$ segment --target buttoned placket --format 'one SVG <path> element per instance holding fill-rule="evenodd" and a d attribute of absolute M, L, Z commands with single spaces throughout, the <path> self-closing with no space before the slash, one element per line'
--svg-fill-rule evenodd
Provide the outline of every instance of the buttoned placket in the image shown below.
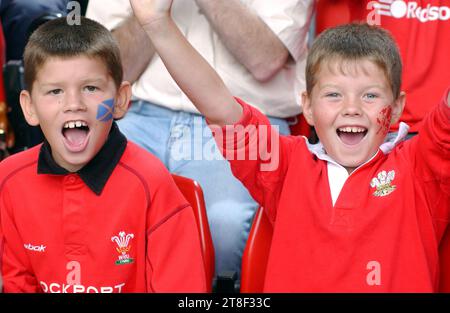
<path fill-rule="evenodd" d="M 84 189 L 87 188 L 81 179 L 77 174 L 69 174 L 64 177 L 62 182 L 63 188 L 62 225 L 64 248 L 66 257 L 73 258 L 86 254 L 86 234 L 84 226 L 86 225 L 86 212 L 84 212 L 85 205 L 84 204 Z"/>

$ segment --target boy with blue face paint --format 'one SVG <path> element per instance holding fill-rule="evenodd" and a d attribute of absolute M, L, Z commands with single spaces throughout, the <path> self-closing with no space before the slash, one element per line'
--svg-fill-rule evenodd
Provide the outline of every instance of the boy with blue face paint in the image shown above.
<path fill-rule="evenodd" d="M 42 145 L 12 156 L 0 163 L 0 263 L 5 292 L 200 292 L 206 290 L 205 275 L 197 227 L 193 211 L 176 186 L 168 172 L 157 158 L 127 140 L 121 133 L 113 120 L 124 116 L 131 96 L 130 84 L 122 81 L 122 69 L 118 48 L 109 31 L 97 23 L 83 18 L 80 25 L 69 26 L 64 17 L 44 24 L 31 37 L 24 53 L 26 90 L 22 91 L 20 101 L 25 118 L 30 125 L 40 125 L 46 139 Z"/>

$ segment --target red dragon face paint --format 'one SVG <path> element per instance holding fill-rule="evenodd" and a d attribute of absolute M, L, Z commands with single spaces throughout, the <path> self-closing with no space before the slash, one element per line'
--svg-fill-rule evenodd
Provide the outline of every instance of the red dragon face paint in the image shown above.
<path fill-rule="evenodd" d="M 378 128 L 377 133 L 378 135 L 381 131 L 382 133 L 383 134 L 387 134 L 389 131 L 392 115 L 392 107 L 390 106 L 385 106 L 379 113 L 377 117 L 377 123 L 379 126 L 379 130 Z"/>

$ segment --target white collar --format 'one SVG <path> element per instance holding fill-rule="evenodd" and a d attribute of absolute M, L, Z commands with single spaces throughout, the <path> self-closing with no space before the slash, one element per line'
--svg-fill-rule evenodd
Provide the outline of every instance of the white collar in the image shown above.
<path fill-rule="evenodd" d="M 408 133 L 410 127 L 405 123 L 404 122 L 400 122 L 398 132 L 396 137 L 392 139 L 393 138 L 389 138 L 389 134 L 387 137 L 384 143 L 380 145 L 380 149 L 382 150 L 384 154 L 387 154 L 391 152 L 396 145 L 405 140 Z"/>

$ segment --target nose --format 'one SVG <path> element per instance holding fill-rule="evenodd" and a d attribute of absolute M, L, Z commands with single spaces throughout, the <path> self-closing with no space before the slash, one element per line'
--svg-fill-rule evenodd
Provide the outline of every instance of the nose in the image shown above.
<path fill-rule="evenodd" d="M 66 92 L 66 95 L 63 101 L 64 101 L 64 112 L 71 112 L 86 111 L 87 107 L 85 103 L 84 102 L 83 97 L 77 92 Z"/>
<path fill-rule="evenodd" d="M 346 116 L 358 116 L 362 114 L 361 105 L 357 98 L 349 97 L 343 101 L 342 115 Z"/>

